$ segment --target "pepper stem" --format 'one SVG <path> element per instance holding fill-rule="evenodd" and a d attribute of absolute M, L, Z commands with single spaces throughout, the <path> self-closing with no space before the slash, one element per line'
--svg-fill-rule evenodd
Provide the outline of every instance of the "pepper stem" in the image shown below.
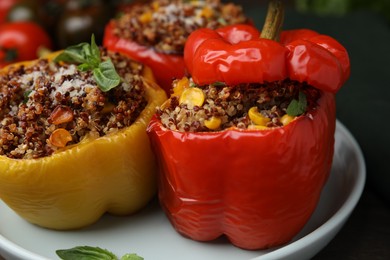
<path fill-rule="evenodd" d="M 260 38 L 263 38 L 272 40 L 279 41 L 280 32 L 281 32 L 284 19 L 284 5 L 282 1 L 276 0 L 271 0 L 269 4 L 265 21 Z"/>

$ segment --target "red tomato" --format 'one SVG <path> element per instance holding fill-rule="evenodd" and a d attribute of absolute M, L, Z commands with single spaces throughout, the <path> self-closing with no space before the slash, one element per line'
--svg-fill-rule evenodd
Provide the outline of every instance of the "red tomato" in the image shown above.
<path fill-rule="evenodd" d="M 32 60 L 38 58 L 38 50 L 41 46 L 49 49 L 53 46 L 50 38 L 44 29 L 38 25 L 32 22 L 13 22 L 0 25 L 0 68 L 11 63 L 19 61 Z"/>
<path fill-rule="evenodd" d="M 6 21 L 7 16 L 8 12 L 13 5 L 18 2 L 20 1 L 18 0 L 1 0 L 0 3 L 0 24 Z"/>

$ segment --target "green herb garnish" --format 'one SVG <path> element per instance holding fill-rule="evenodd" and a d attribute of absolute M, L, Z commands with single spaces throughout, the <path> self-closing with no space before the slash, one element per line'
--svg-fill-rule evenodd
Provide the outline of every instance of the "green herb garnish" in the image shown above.
<path fill-rule="evenodd" d="M 211 85 L 214 86 L 226 86 L 226 83 L 217 81 L 217 82 L 212 83 Z"/>
<path fill-rule="evenodd" d="M 28 101 L 30 93 L 31 95 L 32 90 L 26 90 L 23 94 L 24 99 L 23 100 L 23 104 L 26 104 Z"/>
<path fill-rule="evenodd" d="M 56 254 L 63 260 L 143 260 L 145 259 L 135 254 L 126 254 L 119 259 L 118 257 L 108 250 L 97 247 L 85 246 L 78 246 L 73 248 L 67 249 L 56 250 Z"/>
<path fill-rule="evenodd" d="M 306 95 L 302 92 L 300 90 L 298 100 L 294 99 L 291 101 L 287 108 L 287 114 L 291 116 L 298 116 L 306 112 L 307 102 Z"/>
<path fill-rule="evenodd" d="M 63 61 L 66 62 L 79 64 L 78 69 L 82 71 L 86 71 L 90 70 L 93 72 L 94 78 L 100 89 L 104 92 L 106 92 L 115 87 L 118 86 L 121 80 L 111 60 L 109 59 L 102 61 L 100 56 L 100 52 L 99 48 L 96 44 L 94 35 L 92 35 L 91 40 L 91 44 L 85 42 L 75 45 L 71 46 L 67 48 L 53 60 L 57 62 Z"/>
<path fill-rule="evenodd" d="M 198 87 L 198 84 L 197 84 L 192 81 L 190 81 L 190 87 Z"/>

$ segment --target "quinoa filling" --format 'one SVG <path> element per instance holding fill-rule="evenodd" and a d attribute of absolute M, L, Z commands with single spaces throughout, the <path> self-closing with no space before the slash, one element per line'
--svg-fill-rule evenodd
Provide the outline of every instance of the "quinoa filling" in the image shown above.
<path fill-rule="evenodd" d="M 288 107 L 293 100 L 298 100 L 301 92 L 305 97 L 305 111 L 300 115 L 306 115 L 317 107 L 317 102 L 321 95 L 319 90 L 305 83 L 289 80 L 273 82 L 268 82 L 261 84 L 241 84 L 233 86 L 227 86 L 223 83 L 219 83 L 202 86 L 195 86 L 192 81 L 185 78 L 173 82 L 173 88 L 174 93 L 170 99 L 157 110 L 157 115 L 163 126 L 171 130 L 185 132 L 201 132 L 220 131 L 228 128 L 235 127 L 241 129 L 264 129 L 286 125 L 297 117 L 287 114 Z"/>
<path fill-rule="evenodd" d="M 184 44 L 190 33 L 199 28 L 205 28 L 216 29 L 220 27 L 232 24 L 247 23 L 248 21 L 244 14 L 241 6 L 230 3 L 222 3 L 218 0 L 194 1 L 176 0 L 172 1 L 166 0 L 155 0 L 144 3 L 134 4 L 129 8 L 118 18 L 114 20 L 114 34 L 119 37 L 131 40 L 143 46 L 153 47 L 156 51 L 164 53 L 172 53 L 181 54 L 184 49 Z"/>
<path fill-rule="evenodd" d="M 131 125 L 136 119 L 147 104 L 142 78 L 143 65 L 116 53 L 107 52 L 104 48 L 100 50 L 102 59 L 111 58 L 117 72 L 121 78 L 121 84 L 107 92 L 100 91 L 94 79 L 91 71 L 83 72 L 77 69 L 77 65 L 63 63 L 59 64 L 42 59 L 35 63 L 25 66 L 14 66 L 0 73 L 0 155 L 4 155 L 10 158 L 23 159 L 38 158 L 48 156 L 62 147 L 78 143 L 87 135 L 97 138 Z"/>

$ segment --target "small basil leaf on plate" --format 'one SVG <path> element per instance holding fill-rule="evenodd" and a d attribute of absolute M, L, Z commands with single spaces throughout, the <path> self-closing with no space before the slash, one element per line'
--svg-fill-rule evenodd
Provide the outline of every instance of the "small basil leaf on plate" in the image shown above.
<path fill-rule="evenodd" d="M 136 254 L 124 254 L 126 255 L 122 256 L 120 260 L 144 260 L 144 258 L 139 256 Z"/>
<path fill-rule="evenodd" d="M 98 247 L 84 246 L 78 246 L 68 249 L 64 249 L 56 250 L 56 253 L 61 259 L 66 260 L 116 260 L 118 259 L 116 255 L 115 255 L 109 251 Z"/>

